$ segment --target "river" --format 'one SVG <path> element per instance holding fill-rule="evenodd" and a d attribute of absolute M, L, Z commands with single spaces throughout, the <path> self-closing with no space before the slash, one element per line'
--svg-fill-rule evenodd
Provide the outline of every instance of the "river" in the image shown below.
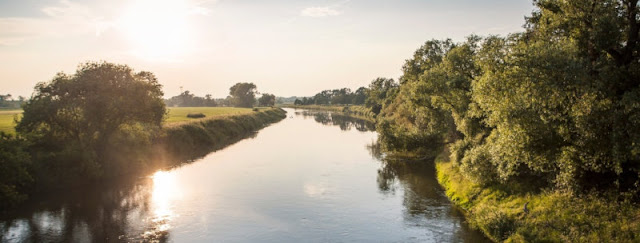
<path fill-rule="evenodd" d="M 481 242 L 488 241 L 478 232 L 470 229 L 464 222 L 464 217 L 448 200 L 436 181 L 432 164 L 427 162 L 392 163 L 384 161 L 376 145 L 376 134 L 371 123 L 328 113 L 288 109 L 287 118 L 260 131 L 251 137 L 182 166 L 159 171 L 142 177 L 125 179 L 100 185 L 80 186 L 74 189 L 41 197 L 0 220 L 1 242 L 135 242 L 139 241 L 174 242 Z"/>

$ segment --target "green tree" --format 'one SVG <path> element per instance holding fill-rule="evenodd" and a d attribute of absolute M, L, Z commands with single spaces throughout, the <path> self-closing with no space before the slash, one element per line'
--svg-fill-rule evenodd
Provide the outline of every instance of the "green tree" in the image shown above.
<path fill-rule="evenodd" d="M 367 107 L 371 109 L 374 114 L 379 114 L 389 97 L 392 97 L 395 91 L 397 91 L 398 85 L 393 79 L 381 78 L 377 78 L 371 82 L 367 90 L 365 104 Z"/>
<path fill-rule="evenodd" d="M 359 87 L 354 93 L 352 98 L 351 103 L 355 105 L 364 105 L 367 97 L 368 89 L 365 87 Z"/>
<path fill-rule="evenodd" d="M 255 96 L 257 92 L 256 89 L 256 85 L 252 83 L 237 83 L 230 88 L 230 99 L 233 106 L 242 107 L 249 107 L 247 108 L 253 107 L 256 102 Z"/>
<path fill-rule="evenodd" d="M 518 40 L 495 52 L 499 62 L 486 62 L 485 74 L 474 87 L 474 98 L 487 115 L 486 123 L 495 128 L 487 140 L 493 160 L 502 179 L 514 178 L 529 175 L 555 183 L 558 187 L 578 191 L 591 188 L 626 190 L 637 190 L 640 164 L 639 144 L 640 140 L 640 107 L 640 63 L 638 59 L 638 1 L 600 1 L 548 0 L 535 2 L 537 9 L 527 23 L 527 32 Z"/>
<path fill-rule="evenodd" d="M 261 98 L 258 99 L 259 105 L 260 106 L 274 106 L 276 98 L 275 95 L 271 94 L 268 94 L 264 93 L 266 94 L 262 94 Z"/>
<path fill-rule="evenodd" d="M 0 211 L 13 207 L 27 198 L 27 193 L 32 185 L 33 183 L 33 178 L 29 170 L 31 169 L 31 157 L 26 150 L 27 145 L 24 139 L 13 137 L 2 132 L 0 132 Z"/>
<path fill-rule="evenodd" d="M 326 105 L 330 104 L 331 97 L 332 93 L 330 90 L 325 90 L 321 92 L 312 97 L 312 101 L 317 105 Z"/>
<path fill-rule="evenodd" d="M 137 134 L 128 137 L 138 139 L 139 143 L 148 144 L 151 135 L 160 128 L 166 110 L 162 97 L 161 86 L 151 72 L 134 72 L 129 66 L 102 62 L 89 62 L 80 65 L 75 74 L 71 75 L 59 73 L 49 82 L 37 84 L 33 95 L 24 106 L 23 116 L 16 126 L 17 132 L 32 141 L 39 155 L 38 161 L 46 161 L 46 166 L 61 168 L 60 174 L 68 170 L 76 170 L 78 174 L 91 177 L 100 176 L 106 168 L 115 169 L 112 160 L 115 150 L 114 146 L 125 145 L 125 140 L 117 140 L 125 133 L 133 131 Z M 54 156 L 45 158 L 41 156 Z"/>

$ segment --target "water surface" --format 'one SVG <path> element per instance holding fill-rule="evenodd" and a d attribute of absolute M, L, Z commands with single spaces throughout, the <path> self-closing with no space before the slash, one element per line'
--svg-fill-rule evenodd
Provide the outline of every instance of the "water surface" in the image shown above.
<path fill-rule="evenodd" d="M 375 144 L 376 136 L 371 123 L 329 113 L 287 109 L 289 118 L 264 129 L 254 136 L 186 165 L 134 179 L 124 179 L 107 185 L 82 187 L 69 191 L 47 196 L 32 203 L 0 221 L 0 235 L 3 242 L 169 241 L 174 242 L 480 242 L 487 241 L 479 233 L 468 228 L 461 214 L 449 202 L 436 181 L 432 164 L 428 162 L 384 162 Z"/>

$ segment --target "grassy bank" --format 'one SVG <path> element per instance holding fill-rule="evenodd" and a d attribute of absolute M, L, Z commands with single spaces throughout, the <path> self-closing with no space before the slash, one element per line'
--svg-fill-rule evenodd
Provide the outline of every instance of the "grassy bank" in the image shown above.
<path fill-rule="evenodd" d="M 200 119 L 205 119 L 238 115 L 245 114 L 249 114 L 253 112 L 253 109 L 249 108 L 223 107 L 167 107 L 167 115 L 165 120 L 165 124 L 170 125 L 177 123 L 184 123 L 193 121 L 197 119 L 187 117 L 188 114 L 195 114 L 200 113 L 205 115 L 206 117 Z M 15 135 L 15 128 L 14 117 L 17 115 L 19 117 L 23 111 L 19 109 L 4 110 L 0 109 L 0 131 Z M 257 108 L 261 110 L 268 108 Z"/>
<path fill-rule="evenodd" d="M 206 117 L 200 119 L 206 119 L 225 116 L 229 116 L 245 114 L 249 114 L 253 112 L 251 108 L 224 107 L 168 107 L 167 109 L 168 111 L 166 119 L 164 124 L 169 124 L 187 122 L 194 121 L 194 119 L 186 117 L 189 114 L 195 114 L 200 113 L 205 115 Z M 260 109 L 268 109 L 266 108 L 257 108 Z"/>
<path fill-rule="evenodd" d="M 341 113 L 349 116 L 367 120 L 375 122 L 375 114 L 368 109 L 367 107 L 355 105 L 347 105 L 349 106 L 343 105 L 288 105 L 283 107 L 301 109 L 319 110 L 335 112 Z"/>
<path fill-rule="evenodd" d="M 214 150 L 218 149 L 249 136 L 258 130 L 270 124 L 281 120 L 286 117 L 286 112 L 279 108 L 261 108 L 256 111 L 244 112 L 234 115 L 224 115 L 201 119 L 189 122 L 180 122 L 169 124 L 163 129 L 163 135 L 159 143 L 167 153 L 163 156 L 169 156 L 168 160 L 182 161 L 189 160 L 202 156 Z"/>
<path fill-rule="evenodd" d="M 594 196 L 577 197 L 564 193 L 551 191 L 529 192 L 519 189 L 527 186 L 514 184 L 506 186 L 479 186 L 466 178 L 450 163 L 440 158 L 436 163 L 437 177 L 440 184 L 445 188 L 447 196 L 456 204 L 463 208 L 470 224 L 483 232 L 494 241 L 519 242 L 640 242 L 640 208 L 632 203 L 623 201 L 607 200 L 602 197 Z M 528 213 L 524 212 L 524 203 L 528 203 Z"/>

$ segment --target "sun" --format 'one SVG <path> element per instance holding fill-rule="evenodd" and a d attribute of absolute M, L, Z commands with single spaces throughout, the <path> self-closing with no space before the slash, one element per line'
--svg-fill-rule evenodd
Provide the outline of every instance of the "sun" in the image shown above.
<path fill-rule="evenodd" d="M 187 51 L 189 41 L 191 36 L 189 20 L 190 8 L 187 0 L 137 0 L 126 7 L 119 21 L 119 25 L 122 29 L 126 37 L 132 45 L 134 54 L 141 57 L 151 59 L 172 59 L 177 58 Z"/>

